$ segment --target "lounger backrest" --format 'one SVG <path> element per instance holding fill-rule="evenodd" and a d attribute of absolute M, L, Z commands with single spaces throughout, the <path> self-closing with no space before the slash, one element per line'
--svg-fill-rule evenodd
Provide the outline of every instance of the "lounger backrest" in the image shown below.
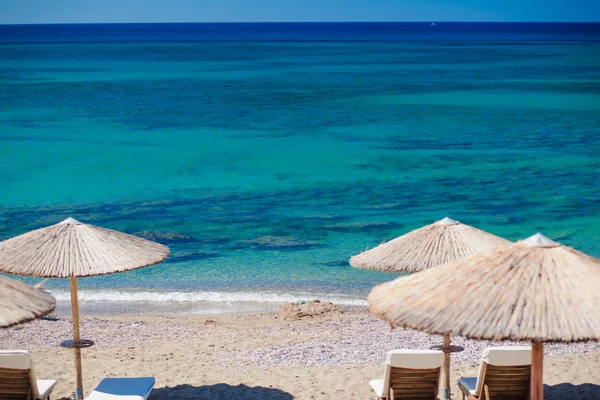
<path fill-rule="evenodd" d="M 32 360 L 28 352 L 23 350 L 7 350 L 5 351 L 0 351 L 0 399 L 10 398 L 11 399 L 22 399 L 26 400 L 33 399 L 38 397 L 37 387 L 37 383 L 35 379 Z"/>
<path fill-rule="evenodd" d="M 506 347 L 495 347 L 487 348 L 484 352 L 477 379 L 476 392 L 475 394 L 482 399 L 486 399 L 486 388 L 492 400 L 496 398 L 528 399 L 530 388 L 531 364 L 531 347 Z"/>
<path fill-rule="evenodd" d="M 388 353 L 384 376 L 384 394 L 387 394 L 388 400 L 405 399 L 436 399 L 437 397 L 440 370 L 444 360 L 444 355 L 442 351 L 424 350 L 395 350 Z"/>

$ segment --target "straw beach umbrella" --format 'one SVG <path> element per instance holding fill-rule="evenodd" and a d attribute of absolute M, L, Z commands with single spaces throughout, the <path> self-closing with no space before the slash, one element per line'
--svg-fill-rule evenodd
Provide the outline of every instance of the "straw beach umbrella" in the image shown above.
<path fill-rule="evenodd" d="M 5 276 L 0 276 L 0 327 L 7 327 L 45 316 L 54 310 L 56 305 L 54 297 L 45 291 L 25 284 Z"/>
<path fill-rule="evenodd" d="M 432 224 L 415 230 L 351 258 L 349 263 L 356 268 L 363 268 L 386 272 L 407 273 L 414 273 L 441 265 L 451 261 L 497 247 L 510 245 L 510 241 L 451 219 L 447 217 Z M 444 373 L 444 399 L 450 399 L 450 352 L 463 350 L 459 347 L 450 347 L 450 334 L 444 333 L 443 346 L 438 347 L 445 352 Z"/>
<path fill-rule="evenodd" d="M 81 340 L 79 330 L 79 316 L 77 290 L 77 278 L 107 274 L 131 270 L 159 263 L 169 255 L 169 247 L 131 235 L 82 223 L 71 217 L 60 223 L 23 234 L 0 243 L 0 271 L 14 274 L 50 278 L 70 278 L 74 341 L 63 342 L 62 346 L 74 349 L 77 378 L 77 386 L 76 395 L 78 399 L 83 397 L 80 349 L 94 344 L 90 340 Z"/>
<path fill-rule="evenodd" d="M 446 333 L 482 340 L 526 340 L 532 343 L 531 400 L 543 400 L 542 368 L 543 364 L 543 342 L 570 342 L 600 339 L 600 260 L 555 242 L 540 234 L 536 235 L 507 247 L 494 249 L 449 263 L 443 266 L 379 285 L 373 289 L 369 296 L 369 308 L 372 313 L 396 326 L 412 328 L 435 334 Z"/>
<path fill-rule="evenodd" d="M 457 259 L 469 256 L 496 247 L 511 244 L 508 240 L 459 222 L 447 217 L 441 220 L 408 233 L 350 258 L 350 264 L 354 267 L 386 272 L 409 273 L 417 272 L 441 265 Z"/>

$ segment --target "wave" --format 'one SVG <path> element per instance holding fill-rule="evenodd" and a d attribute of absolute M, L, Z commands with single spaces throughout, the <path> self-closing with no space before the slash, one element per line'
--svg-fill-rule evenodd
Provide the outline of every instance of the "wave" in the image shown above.
<path fill-rule="evenodd" d="M 80 302 L 103 302 L 107 301 L 128 302 L 207 302 L 230 303 L 244 302 L 265 303 L 284 303 L 297 301 L 318 299 L 322 301 L 330 301 L 339 305 L 367 306 L 367 301 L 364 297 L 341 294 L 322 294 L 302 292 L 295 293 L 289 292 L 247 292 L 239 291 L 235 292 L 197 291 L 175 291 L 171 292 L 163 291 L 143 291 L 133 290 L 129 291 L 107 290 L 81 290 L 78 297 Z M 50 290 L 51 294 L 59 301 L 70 301 L 70 292 L 61 290 Z"/>

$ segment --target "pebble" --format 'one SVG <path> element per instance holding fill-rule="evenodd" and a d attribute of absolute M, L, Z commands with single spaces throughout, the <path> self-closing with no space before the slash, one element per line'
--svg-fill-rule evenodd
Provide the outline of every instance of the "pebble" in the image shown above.
<path fill-rule="evenodd" d="M 382 364 L 390 350 L 399 349 L 428 349 L 432 346 L 441 345 L 443 341 L 442 335 L 432 335 L 408 329 L 391 329 L 385 322 L 367 316 L 355 318 L 306 324 L 301 326 L 302 334 L 320 336 L 330 334 L 330 339 L 309 341 L 291 344 L 231 352 L 227 358 L 229 362 L 233 361 L 237 364 L 266 368 L 271 367 L 317 366 L 355 364 L 359 365 L 370 364 Z M 464 347 L 464 351 L 450 355 L 453 364 L 460 365 L 478 365 L 484 348 L 491 346 L 518 346 L 529 345 L 529 343 L 508 341 L 498 342 L 469 340 L 459 337 L 451 337 L 451 344 Z M 558 343 L 544 344 L 545 357 L 570 356 L 593 352 L 600 352 L 600 342 L 586 342 L 584 343 Z M 272 331 L 286 330 L 286 326 L 277 326 L 270 329 Z"/>
<path fill-rule="evenodd" d="M 401 348 L 425 349 L 442 344 L 442 336 L 405 329 L 391 329 L 385 322 L 375 319 L 365 311 L 353 310 L 343 317 L 330 320 L 311 320 L 307 323 L 301 322 L 292 322 L 263 326 L 243 327 L 243 335 L 255 337 L 283 336 L 288 337 L 298 337 L 299 342 L 274 346 L 264 346 L 241 350 L 230 346 L 218 346 L 225 355 L 218 357 L 229 365 L 270 367 L 383 364 L 388 351 Z M 209 322 L 210 327 L 174 322 L 137 322 L 90 317 L 81 319 L 82 338 L 95 340 L 97 347 L 130 347 L 172 341 L 192 336 L 210 343 L 215 336 L 226 335 L 233 329 Z M 72 337 L 72 327 L 70 318 L 36 320 L 26 324 L 0 330 L 0 342 L 5 349 L 26 349 L 52 347 Z M 467 340 L 460 337 L 451 337 L 452 345 L 462 346 L 465 350 L 451 355 L 453 365 L 478 365 L 484 348 L 489 346 L 510 345 L 529 345 L 525 342 L 496 342 Z M 573 356 L 593 352 L 600 352 L 600 342 L 544 344 L 545 357 Z"/>

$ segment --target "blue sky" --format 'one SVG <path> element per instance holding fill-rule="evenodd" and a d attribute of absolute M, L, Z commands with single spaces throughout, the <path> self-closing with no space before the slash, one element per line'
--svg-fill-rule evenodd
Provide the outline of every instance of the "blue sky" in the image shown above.
<path fill-rule="evenodd" d="M 600 0 L 0 0 L 0 24 L 91 22 L 264 22 L 287 21 L 600 21 Z"/>

